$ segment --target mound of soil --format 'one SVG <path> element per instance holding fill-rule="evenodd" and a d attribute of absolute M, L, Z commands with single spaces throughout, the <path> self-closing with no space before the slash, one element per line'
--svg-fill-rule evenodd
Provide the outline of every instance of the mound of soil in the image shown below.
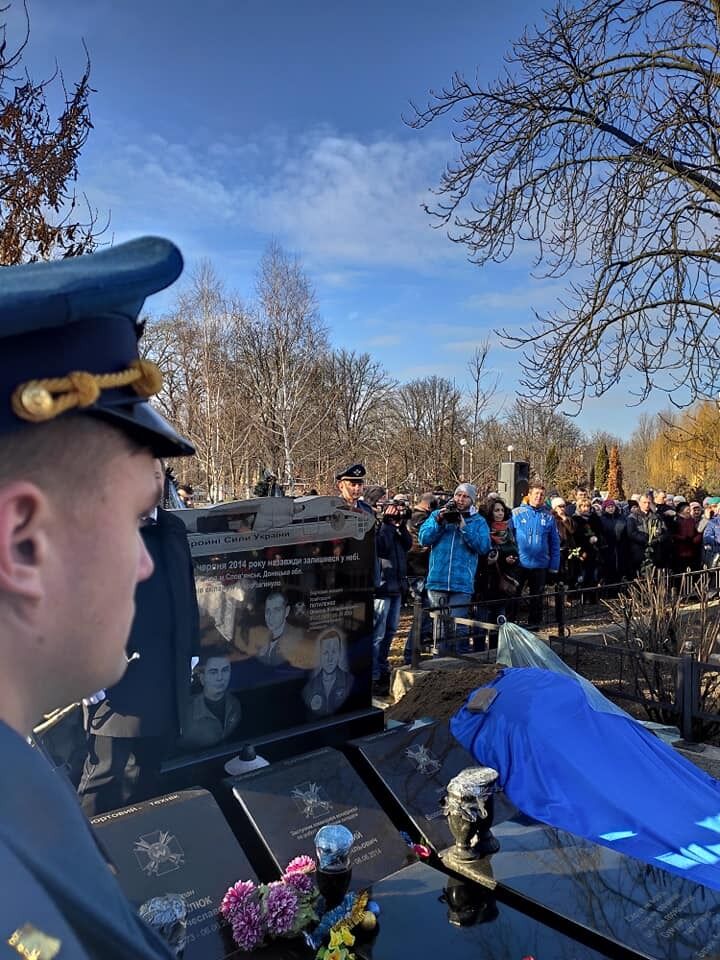
<path fill-rule="evenodd" d="M 444 670 L 427 671 L 425 676 L 413 685 L 399 701 L 386 710 L 386 717 L 401 722 L 407 722 L 426 716 L 439 720 L 447 720 L 459 709 L 472 691 L 481 686 L 485 685 L 495 678 L 499 669 L 495 664 Z"/>

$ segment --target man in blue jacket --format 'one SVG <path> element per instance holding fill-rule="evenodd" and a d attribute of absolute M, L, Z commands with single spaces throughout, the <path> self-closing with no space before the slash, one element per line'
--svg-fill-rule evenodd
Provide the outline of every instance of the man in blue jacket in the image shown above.
<path fill-rule="evenodd" d="M 432 606 L 446 606 L 452 608 L 450 612 L 453 617 L 466 617 L 473 592 L 475 575 L 479 556 L 487 554 L 490 548 L 490 536 L 486 521 L 479 515 L 475 506 L 476 487 L 469 483 L 461 483 L 456 489 L 452 500 L 444 507 L 433 512 L 420 528 L 418 535 L 419 545 L 431 547 L 427 582 L 428 596 Z M 458 652 L 468 652 L 467 627 L 458 631 L 462 638 Z"/>
<path fill-rule="evenodd" d="M 529 605 L 528 624 L 530 630 L 537 630 L 542 620 L 542 596 L 544 592 L 548 573 L 557 574 L 560 562 L 560 540 L 553 514 L 545 506 L 545 488 L 541 481 L 534 481 L 529 485 L 528 502 L 514 509 L 510 522 L 518 549 L 519 563 L 516 573 L 519 582 L 518 595 L 522 593 L 526 583 L 532 598 Z"/>

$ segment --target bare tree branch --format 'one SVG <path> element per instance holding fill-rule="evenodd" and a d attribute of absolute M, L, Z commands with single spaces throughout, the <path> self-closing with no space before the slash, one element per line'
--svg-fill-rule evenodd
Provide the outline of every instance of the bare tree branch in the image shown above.
<path fill-rule="evenodd" d="M 505 343 L 523 349 L 523 386 L 532 394 L 554 402 L 571 401 L 580 406 L 587 396 L 600 396 L 630 371 L 639 374 L 639 400 L 658 387 L 679 404 L 714 395 L 717 389 L 720 268 L 720 146 L 720 37 L 717 0 L 587 0 L 576 8 L 559 2 L 540 28 L 529 30 L 514 44 L 502 77 L 485 88 L 457 75 L 408 121 L 421 129 L 443 115 L 453 116 L 459 154 L 442 175 L 435 204 L 427 210 L 455 241 L 466 246 L 473 263 L 507 260 L 520 242 L 534 244 L 537 275 L 568 278 L 567 295 L 527 333 L 504 332 Z"/>

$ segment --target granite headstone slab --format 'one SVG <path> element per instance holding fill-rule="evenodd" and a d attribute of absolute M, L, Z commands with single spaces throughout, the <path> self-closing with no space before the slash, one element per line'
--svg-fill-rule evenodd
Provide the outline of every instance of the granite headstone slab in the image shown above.
<path fill-rule="evenodd" d="M 346 758 L 335 750 L 328 748 L 278 763 L 240 778 L 232 791 L 261 841 L 279 868 L 299 854 L 315 855 L 314 837 L 319 828 L 325 824 L 342 823 L 356 835 L 351 856 L 354 888 L 369 885 L 403 867 L 408 861 L 409 851 L 398 832 Z"/>
<path fill-rule="evenodd" d="M 435 722 L 412 729 L 404 728 L 389 730 L 379 734 L 352 741 L 351 746 L 356 749 L 407 814 L 418 832 L 438 851 L 454 842 L 441 807 L 441 800 L 449 781 L 466 767 L 476 765 L 476 760 L 452 737 L 446 723 Z"/>
<path fill-rule="evenodd" d="M 500 851 L 488 859 L 486 866 L 499 886 L 534 901 L 556 914 L 594 931 L 611 941 L 658 960 L 720 960 L 720 892 L 552 827 L 518 816 L 493 827 L 493 832 L 500 843 Z"/>
<path fill-rule="evenodd" d="M 373 960 L 396 958 L 445 958 L 455 960 L 520 960 L 525 957 L 540 960 L 598 960 L 603 955 L 568 936 L 495 899 L 492 892 L 473 888 L 473 884 L 462 884 L 425 864 L 417 863 L 377 884 L 372 893 L 381 908 L 379 931 L 371 949 Z M 361 945 L 358 955 L 369 956 L 363 950 Z"/>
<path fill-rule="evenodd" d="M 219 905 L 228 887 L 239 879 L 255 879 L 255 874 L 211 794 L 204 790 L 194 789 L 171 794 L 96 816 L 89 821 L 118 872 L 118 881 L 131 902 L 137 907 L 150 898 L 169 893 L 182 894 L 187 908 L 187 945 L 184 955 L 185 960 L 221 960 L 232 953 L 232 943 L 220 926 L 218 916 Z"/>
<path fill-rule="evenodd" d="M 173 758 L 184 758 L 210 750 L 232 754 L 241 744 L 290 729 L 371 708 L 374 544 L 374 516 L 370 513 L 349 510 L 341 497 L 263 497 L 174 513 L 185 525 L 193 563 L 200 619 L 200 661 L 193 672 L 188 706 L 182 719 L 182 734 L 172 749 Z"/>

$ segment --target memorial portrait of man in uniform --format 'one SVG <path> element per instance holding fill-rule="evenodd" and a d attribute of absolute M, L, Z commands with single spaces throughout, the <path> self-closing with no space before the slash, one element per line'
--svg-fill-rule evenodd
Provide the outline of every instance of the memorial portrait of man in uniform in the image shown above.
<path fill-rule="evenodd" d="M 231 666 L 228 651 L 223 648 L 205 648 L 201 653 L 195 674 L 202 690 L 192 695 L 183 726 L 179 746 L 184 749 L 196 749 L 212 746 L 232 737 L 239 727 L 241 716 L 240 704 L 237 698 L 228 692 L 231 676 Z"/>
<path fill-rule="evenodd" d="M 308 645 L 305 641 L 304 630 L 287 622 L 291 612 L 291 605 L 283 590 L 273 590 L 266 595 L 264 602 L 264 624 L 251 629 L 251 647 L 254 656 L 259 663 L 269 667 L 277 667 L 288 666 L 307 670 L 312 664 L 312 653 L 308 653 Z"/>
<path fill-rule="evenodd" d="M 352 691 L 353 677 L 348 668 L 347 649 L 345 637 L 339 628 L 332 627 L 321 632 L 317 638 L 317 666 L 303 690 L 303 699 L 312 716 L 320 717 L 332 714 L 341 708 Z"/>

